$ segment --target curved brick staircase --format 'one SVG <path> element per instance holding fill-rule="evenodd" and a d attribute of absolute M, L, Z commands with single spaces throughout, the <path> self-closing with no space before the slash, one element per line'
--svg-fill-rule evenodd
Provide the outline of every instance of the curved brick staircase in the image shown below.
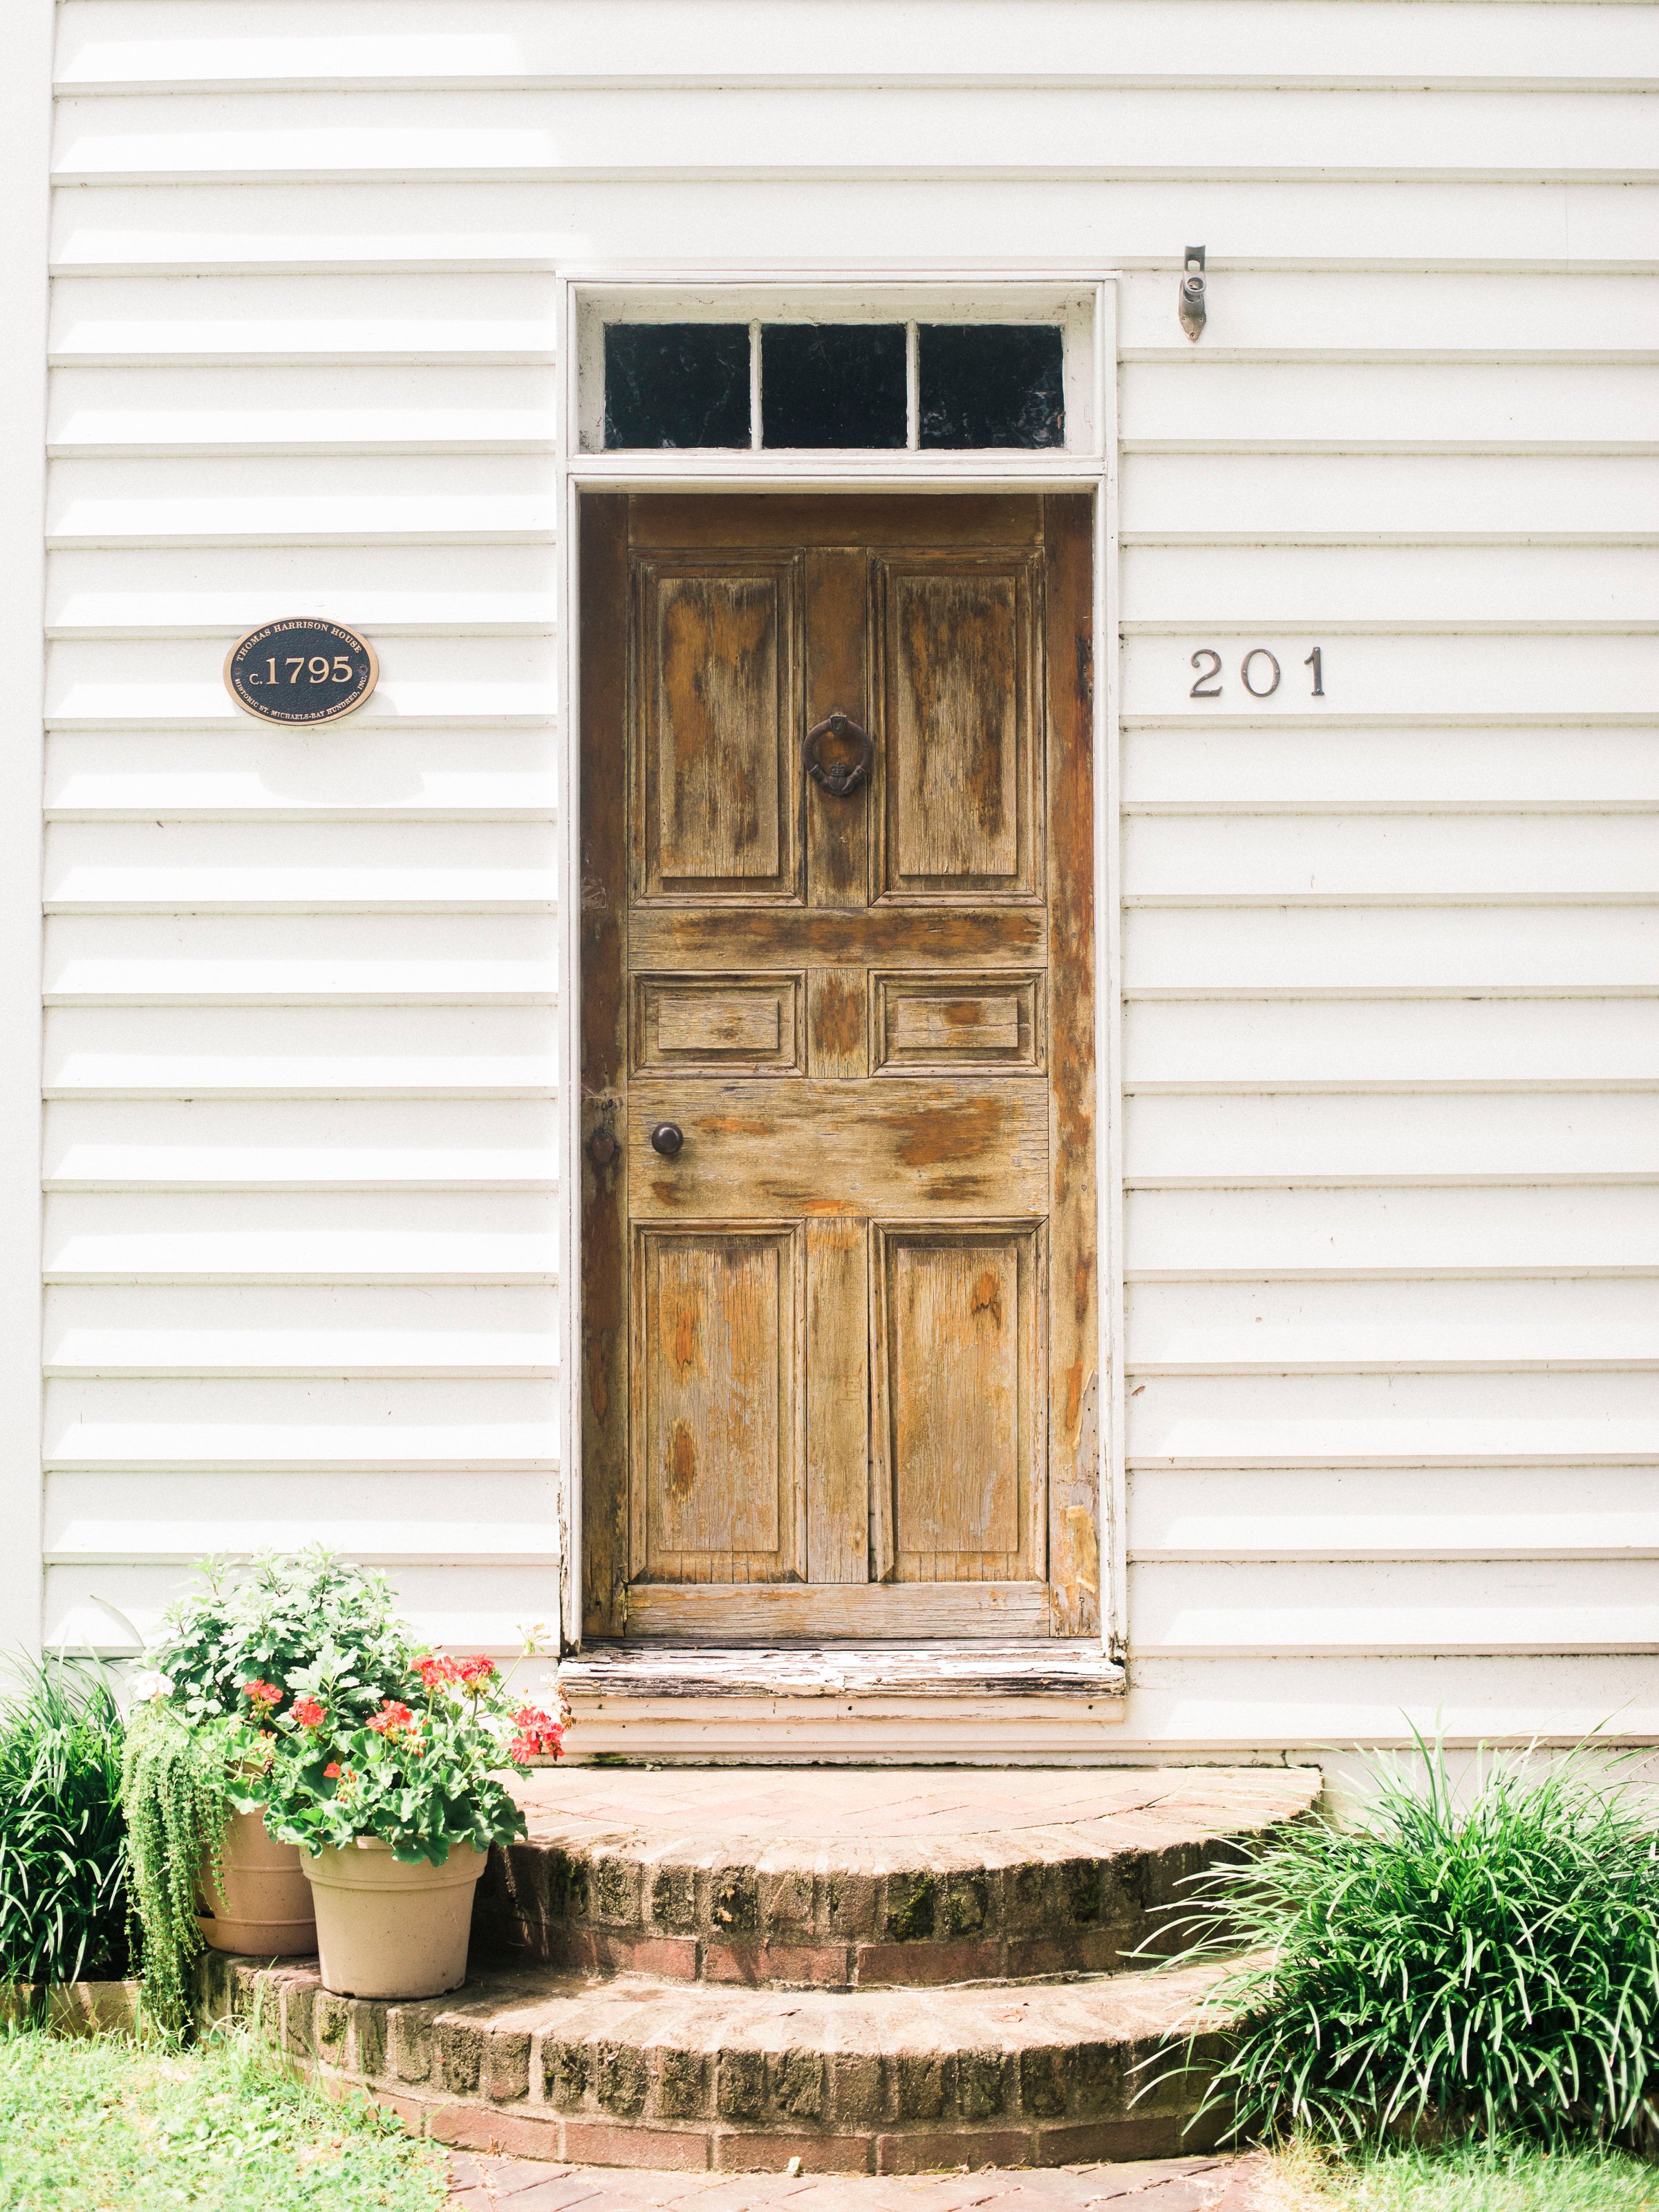
<path fill-rule="evenodd" d="M 418 2003 L 346 2000 L 323 1991 L 314 1969 L 213 1958 L 203 1968 L 204 2010 L 253 2014 L 303 2068 L 331 2082 L 360 2085 L 419 2129 L 453 2144 L 550 2160 L 696 2170 L 775 2171 L 797 2155 L 806 2170 L 907 2172 L 955 2165 L 1040 2166 L 1164 2154 L 1205 2147 L 1183 2128 L 1200 2095 L 1204 2062 L 1137 2100 L 1159 2039 L 1194 2023 L 1214 1970 L 1152 1971 L 1129 1955 L 1152 1941 L 1182 1880 L 1229 1845 L 1306 1814 L 1321 1787 L 1316 1771 L 585 1770 L 537 1774 L 521 1786 L 530 1838 L 492 1860 L 475 1917 L 472 1975 L 454 1996 Z"/>

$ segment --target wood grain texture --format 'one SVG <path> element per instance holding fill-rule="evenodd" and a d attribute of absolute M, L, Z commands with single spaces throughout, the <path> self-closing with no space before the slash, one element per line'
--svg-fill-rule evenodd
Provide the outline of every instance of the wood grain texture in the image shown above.
<path fill-rule="evenodd" d="M 795 960 L 838 966 L 872 964 L 933 967 L 956 958 L 981 966 L 1028 967 L 1042 958 L 1047 943 L 1047 915 L 1038 908 L 933 909 L 878 907 L 858 913 L 807 909 L 791 913 L 735 908 L 712 914 L 687 908 L 659 908 L 635 915 L 629 930 L 632 956 L 637 963 L 671 968 L 782 967 Z"/>
<path fill-rule="evenodd" d="M 713 1583 L 799 1578 L 805 1572 L 801 1381 L 801 1249 L 799 1231 L 708 1226 L 694 1231 L 635 1230 L 633 1243 L 633 1556 L 639 1571 L 651 1578 Z"/>
<path fill-rule="evenodd" d="M 1041 707 L 1032 697 L 1033 664 L 1040 645 L 1032 623 L 1032 564 L 911 556 L 875 564 L 877 678 L 885 738 L 878 873 L 884 897 L 974 898 L 1033 895 L 1039 879 Z"/>
<path fill-rule="evenodd" d="M 941 1217 L 1047 1211 L 1049 1170 L 1048 1100 L 1040 1078 L 988 1080 L 933 1079 L 846 1083 L 757 1084 L 653 1077 L 631 1085 L 628 1109 L 631 1212 L 635 1219 L 770 1218 L 797 1209 L 805 1216 L 896 1216 L 936 1211 Z M 685 1147 L 673 1160 L 660 1159 L 648 1145 L 651 1127 L 670 1119 L 684 1130 Z"/>
<path fill-rule="evenodd" d="M 872 977 L 872 1064 L 873 1072 L 942 1073 L 1001 1067 L 1033 1073 L 1042 1066 L 1047 994 L 1045 975 L 957 973 L 878 973 Z"/>
<path fill-rule="evenodd" d="M 868 1051 L 868 975 L 862 967 L 812 969 L 808 979 L 809 1068 L 814 1077 L 859 1079 L 871 1073 Z"/>
<path fill-rule="evenodd" d="M 870 1577 L 868 1226 L 861 1219 L 815 1218 L 806 1223 L 806 1379 L 807 1556 L 809 1580 L 815 1585 L 864 1584 Z"/>
<path fill-rule="evenodd" d="M 866 643 L 867 557 L 861 547 L 822 547 L 805 556 L 806 685 L 802 729 L 811 729 L 839 711 L 864 728 L 872 721 Z M 864 909 L 869 899 L 870 814 L 868 799 L 858 793 L 837 797 L 814 781 L 804 781 L 801 792 L 805 805 L 809 899 L 814 908 Z"/>
<path fill-rule="evenodd" d="M 946 1634 L 922 1644 L 835 1643 L 817 1645 L 808 1640 L 775 1649 L 760 1642 L 725 1650 L 670 1642 L 594 1643 L 562 1665 L 560 1678 L 573 1698 L 596 1697 L 647 1699 L 764 1698 L 778 1696 L 853 1698 L 892 1696 L 958 1697 L 971 1690 L 1001 1697 L 1121 1697 L 1126 1684 L 1123 1667 L 1106 1658 L 1098 1643 L 1087 1639 L 1060 1640 L 1040 1635 L 1023 1640 L 1012 1631 L 995 1642 L 952 1642 Z M 956 1594 L 933 1592 L 932 1600 Z"/>
<path fill-rule="evenodd" d="M 631 1066 L 635 1073 L 791 1074 L 803 1073 L 801 975 L 669 975 L 635 972 L 633 981 L 633 1040 Z"/>
<path fill-rule="evenodd" d="M 693 568 L 646 562 L 636 564 L 639 654 L 637 741 L 635 750 L 636 896 L 641 898 L 797 897 L 799 887 L 799 781 L 796 769 L 799 565 L 787 556 L 765 566 L 710 565 Z"/>
<path fill-rule="evenodd" d="M 688 1583 L 677 1586 L 635 1582 L 626 1594 L 629 1636 L 680 1638 L 689 1641 L 719 1644 L 817 1642 L 828 1638 L 1030 1638 L 1049 1630 L 1049 1595 L 1041 1583 L 962 1583 L 822 1587 L 755 1583 L 726 1588 Z"/>
<path fill-rule="evenodd" d="M 617 773 L 617 741 L 626 714 L 626 630 L 619 617 L 628 600 L 627 500 L 609 495 L 583 501 L 580 540 L 582 626 L 580 726 L 582 880 L 581 1121 L 581 1412 L 583 1432 L 583 1633 L 618 1633 L 623 1623 L 621 1601 L 628 1570 L 627 1478 L 629 1389 L 627 1370 L 626 1160 L 621 1116 L 626 1093 L 627 1026 L 624 929 L 627 904 L 626 780 Z M 608 1165 L 596 1167 L 585 1147 L 599 1131 L 616 1135 L 619 1150 Z"/>
<path fill-rule="evenodd" d="M 782 491 L 765 494 L 640 495 L 632 501 L 630 541 L 637 550 L 800 546 L 817 548 L 1040 546 L 1043 539 L 1041 501 L 1021 494 L 960 494 L 946 497 Z"/>
<path fill-rule="evenodd" d="M 1047 1486 L 1044 1345 L 1048 1289 L 1038 1226 L 981 1223 L 970 1227 L 875 1227 L 872 1249 L 873 1429 L 878 1571 L 900 1582 L 1042 1580 Z"/>
<path fill-rule="evenodd" d="M 1078 495 L 1045 501 L 1048 819 L 1049 994 L 1049 1090 L 1053 1176 L 1050 1231 L 1048 1569 L 1057 1635 L 1096 1634 L 1100 1626 L 1100 1395 L 1096 1139 L 1093 714 L 1091 635 L 1091 511 L 1089 501 Z"/>

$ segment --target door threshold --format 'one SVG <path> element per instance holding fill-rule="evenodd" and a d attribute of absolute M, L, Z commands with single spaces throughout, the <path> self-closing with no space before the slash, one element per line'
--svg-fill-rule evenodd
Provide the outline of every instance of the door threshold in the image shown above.
<path fill-rule="evenodd" d="M 591 1644 L 561 1665 L 560 1681 L 572 1698 L 736 1698 L 973 1697 L 1122 1698 L 1126 1669 L 1092 1639 L 1045 1639 L 919 1643 L 874 1642 L 728 1647 L 663 1640 Z"/>

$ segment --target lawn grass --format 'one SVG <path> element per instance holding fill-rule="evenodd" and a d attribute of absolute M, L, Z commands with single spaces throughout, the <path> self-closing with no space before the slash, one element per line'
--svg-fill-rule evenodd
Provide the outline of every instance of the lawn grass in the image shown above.
<path fill-rule="evenodd" d="M 1659 2167 L 1622 2154 L 1589 2148 L 1558 2150 L 1502 2142 L 1470 2144 L 1436 2151 L 1401 2150 L 1335 2154 L 1296 2144 L 1273 2155 L 1273 2172 L 1285 2212 L 1653 2212 L 1659 2205 Z"/>
<path fill-rule="evenodd" d="M 435 2212 L 445 2197 L 443 2156 L 409 2138 L 393 2119 L 363 2103 L 341 2106 L 286 2076 L 246 2038 L 226 2036 L 190 2053 L 141 2048 L 117 2039 L 72 2040 L 27 2031 L 0 2037 L 0 2212 Z"/>

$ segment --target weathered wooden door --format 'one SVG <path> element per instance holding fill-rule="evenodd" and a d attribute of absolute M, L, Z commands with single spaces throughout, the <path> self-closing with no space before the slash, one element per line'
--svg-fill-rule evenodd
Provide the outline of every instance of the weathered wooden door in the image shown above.
<path fill-rule="evenodd" d="M 611 495 L 582 506 L 583 1321 L 586 1631 L 715 1640 L 1084 1634 L 1097 1624 L 1089 503 L 1080 496 Z"/>

